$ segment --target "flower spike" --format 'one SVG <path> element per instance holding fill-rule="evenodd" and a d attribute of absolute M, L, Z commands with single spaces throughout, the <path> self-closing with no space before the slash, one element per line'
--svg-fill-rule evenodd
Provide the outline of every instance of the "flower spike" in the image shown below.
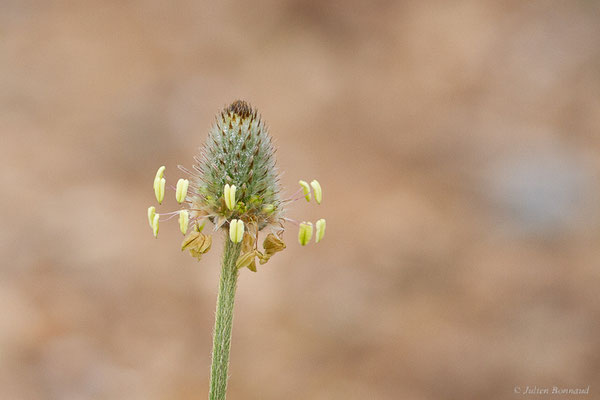
<path fill-rule="evenodd" d="M 230 222 L 229 234 L 230 240 L 235 243 L 237 243 L 241 242 L 243 237 L 244 231 L 244 223 L 242 220 L 234 219 Z"/>
<path fill-rule="evenodd" d="M 314 192 L 314 196 L 317 203 L 320 204 L 321 204 L 322 198 L 322 191 L 320 183 L 316 180 L 312 180 L 310 184 L 312 187 Z"/>
<path fill-rule="evenodd" d="M 209 223 L 214 226 L 214 231 L 221 231 L 225 238 L 214 333 L 209 398 L 224 399 L 226 395 L 234 299 L 240 267 L 255 272 L 270 260 L 272 256 L 284 250 L 286 246 L 283 240 L 287 221 L 297 226 L 299 221 L 287 217 L 287 208 L 292 202 L 305 200 L 309 203 L 313 196 L 317 204 L 321 204 L 323 195 L 321 185 L 317 180 L 299 181 L 300 188 L 287 198 L 281 198 L 280 174 L 275 155 L 276 150 L 268 128 L 258 111 L 244 101 L 236 100 L 218 113 L 216 119 L 192 169 L 178 166 L 186 174 L 188 179 L 178 179 L 175 189 L 175 197 L 180 206 L 176 210 L 164 213 L 166 219 L 157 213 L 157 207 L 148 207 L 148 222 L 156 238 L 159 230 L 159 222 L 178 217 L 180 230 L 184 236 L 180 248 L 199 261 L 212 246 L 212 235 L 203 233 L 204 226 Z M 299 224 L 298 239 L 300 245 L 305 246 L 315 237 L 315 242 L 320 242 L 324 237 L 326 225 L 325 219 L 319 219 L 315 224 L 305 221 Z M 164 165 L 159 167 L 154 179 L 154 192 L 159 205 L 164 201 L 166 182 Z M 263 247 L 259 249 L 259 238 Z"/>
<path fill-rule="evenodd" d="M 189 213 L 187 210 L 183 210 L 179 212 L 179 221 L 180 229 L 183 235 L 185 235 L 188 229 L 189 221 Z"/>
<path fill-rule="evenodd" d="M 160 216 L 157 212 L 154 216 L 152 224 L 153 231 L 154 237 L 157 237 L 159 229 L 159 216 Z"/>
<path fill-rule="evenodd" d="M 189 180 L 187 179 L 179 179 L 177 183 L 176 192 L 176 198 L 177 202 L 181 204 L 185 199 L 187 195 L 189 184 Z"/>
<path fill-rule="evenodd" d="M 148 221 L 151 228 L 153 228 L 153 220 L 156 213 L 155 207 L 153 206 L 152 206 L 148 208 Z"/>
<path fill-rule="evenodd" d="M 229 210 L 233 210 L 236 204 L 235 196 L 236 194 L 236 186 L 227 184 L 224 187 L 224 193 L 223 195 L 226 206 Z"/>
<path fill-rule="evenodd" d="M 305 198 L 307 201 L 308 202 L 310 201 L 311 197 L 309 184 L 305 181 L 303 180 L 301 180 L 298 182 L 302 188 Z"/>
<path fill-rule="evenodd" d="M 196 158 L 198 164 L 194 166 L 195 173 L 183 167 L 178 167 L 191 176 L 177 180 L 175 197 L 181 209 L 165 214 L 179 219 L 179 228 L 185 236 L 184 243 L 196 243 L 191 247 L 186 247 L 194 257 L 200 258 L 211 239 L 198 236 L 207 220 L 214 224 L 215 230 L 224 229 L 229 235 L 230 243 L 243 243 L 239 257 L 245 257 L 241 264 L 253 270 L 254 258 L 258 258 L 261 264 L 266 263 L 272 255 L 284 249 L 283 236 L 286 221 L 298 222 L 285 216 L 287 204 L 303 197 L 308 203 L 314 198 L 317 204 L 322 204 L 323 194 L 320 182 L 315 179 L 309 181 L 299 180 L 300 190 L 285 200 L 280 199 L 279 173 L 274 155 L 275 149 L 267 128 L 257 111 L 246 102 L 237 100 L 220 112 L 203 147 L 201 156 Z M 324 238 L 326 227 L 325 218 L 314 222 L 301 222 L 298 233 L 298 241 L 304 247 L 314 238 L 316 244 Z M 163 164 L 156 172 L 154 180 L 154 191 L 159 204 L 164 200 L 166 183 L 165 174 L 166 168 Z M 156 236 L 158 232 L 157 209 L 151 206 L 148 210 L 148 222 Z M 256 246 L 260 232 L 270 230 L 260 251 Z M 246 245 L 246 237 L 252 237 L 254 241 L 251 247 Z"/>
<path fill-rule="evenodd" d="M 299 243 L 303 246 L 304 246 L 309 243 L 312 237 L 313 233 L 313 226 L 311 222 L 303 222 L 300 224 L 298 237 Z"/>
<path fill-rule="evenodd" d="M 315 243 L 317 243 L 323 239 L 325 233 L 326 225 L 326 220 L 324 219 L 319 219 L 316 223 L 316 230 Z"/>

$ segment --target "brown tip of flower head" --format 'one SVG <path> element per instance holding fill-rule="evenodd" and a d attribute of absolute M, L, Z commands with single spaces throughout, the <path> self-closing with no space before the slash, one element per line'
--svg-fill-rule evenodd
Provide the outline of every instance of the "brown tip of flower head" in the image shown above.
<path fill-rule="evenodd" d="M 252 112 L 252 108 L 251 107 L 247 102 L 241 100 L 237 100 L 227 107 L 226 111 L 231 112 L 238 115 L 243 118 L 246 118 L 250 116 Z"/>

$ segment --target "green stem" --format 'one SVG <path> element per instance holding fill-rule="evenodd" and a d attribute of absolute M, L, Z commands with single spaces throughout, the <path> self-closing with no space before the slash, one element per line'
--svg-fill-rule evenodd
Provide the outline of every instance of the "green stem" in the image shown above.
<path fill-rule="evenodd" d="M 226 236 L 219 290 L 217 301 L 215 325 L 213 341 L 213 347 L 210 383 L 209 400 L 225 400 L 226 396 L 226 392 L 233 317 L 233 312 L 238 273 L 236 262 L 239 256 L 241 247 L 240 243 L 235 244 Z"/>

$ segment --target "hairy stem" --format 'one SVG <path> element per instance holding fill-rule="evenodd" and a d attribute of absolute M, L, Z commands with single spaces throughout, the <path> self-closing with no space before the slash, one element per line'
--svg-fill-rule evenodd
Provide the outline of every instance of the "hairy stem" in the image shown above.
<path fill-rule="evenodd" d="M 225 243 L 216 312 L 210 380 L 209 400 L 225 400 L 228 374 L 228 369 L 232 328 L 234 303 L 238 274 L 238 270 L 236 266 L 236 262 L 240 253 L 241 243 L 233 243 L 227 236 Z"/>

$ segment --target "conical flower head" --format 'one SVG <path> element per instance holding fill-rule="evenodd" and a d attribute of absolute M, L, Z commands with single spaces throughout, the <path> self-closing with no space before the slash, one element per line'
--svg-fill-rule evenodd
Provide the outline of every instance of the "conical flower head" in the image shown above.
<path fill-rule="evenodd" d="M 198 210 L 199 216 L 208 216 L 217 224 L 235 219 L 256 223 L 259 230 L 278 221 L 282 213 L 279 195 L 279 185 L 278 172 L 275 164 L 274 149 L 268 130 L 257 111 L 244 101 L 236 101 L 219 113 L 201 152 L 201 156 L 196 158 L 199 164 L 194 167 L 200 174 L 196 182 L 197 194 L 192 196 L 192 208 Z"/>
<path fill-rule="evenodd" d="M 179 226 L 183 235 L 182 250 L 188 250 L 192 256 L 198 259 L 211 248 L 212 235 L 202 233 L 208 219 L 213 223 L 215 231 L 220 229 L 228 232 L 226 239 L 241 246 L 241 252 L 235 264 L 239 267 L 256 271 L 256 257 L 262 266 L 276 253 L 286 248 L 283 238 L 286 221 L 299 225 L 298 241 L 303 246 L 307 245 L 313 236 L 313 222 L 300 222 L 284 217 L 284 206 L 303 198 L 310 202 L 312 198 L 320 205 L 323 199 L 323 191 L 319 182 L 300 180 L 298 191 L 284 200 L 280 199 L 279 177 L 275 162 L 273 142 L 266 126 L 257 111 L 246 102 L 237 100 L 219 113 L 199 156 L 195 157 L 197 163 L 191 171 L 180 165 L 180 169 L 189 175 L 189 179 L 179 179 L 175 191 L 175 198 L 182 208 L 173 212 L 158 213 L 153 205 L 147 209 L 148 222 L 157 237 L 160 222 L 179 216 Z M 166 184 L 165 166 L 161 166 L 155 174 L 153 189 L 159 205 L 164 200 Z M 321 242 L 325 232 L 325 218 L 316 222 L 315 242 Z M 263 243 L 263 252 L 258 247 L 260 233 L 263 229 L 269 231 Z"/>

